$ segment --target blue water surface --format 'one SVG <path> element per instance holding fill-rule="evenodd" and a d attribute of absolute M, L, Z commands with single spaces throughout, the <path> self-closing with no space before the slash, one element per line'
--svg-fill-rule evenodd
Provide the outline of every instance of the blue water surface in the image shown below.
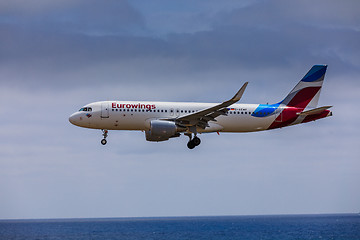
<path fill-rule="evenodd" d="M 357 214 L 348 214 L 344 215 L 295 215 L 273 216 L 246 216 L 190 217 L 152 218 L 122 218 L 100 219 L 69 219 L 47 220 L 0 220 L 0 239 L 27 240 L 43 240 L 48 239 L 55 240 L 75 240 L 93 239 L 124 240 L 147 239 L 151 240 L 164 239 L 180 240 L 185 239 L 220 239 L 224 240 L 229 239 L 261 239 L 265 240 L 270 239 L 274 239 L 278 240 L 285 239 L 323 239 L 360 240 L 360 216 Z"/>

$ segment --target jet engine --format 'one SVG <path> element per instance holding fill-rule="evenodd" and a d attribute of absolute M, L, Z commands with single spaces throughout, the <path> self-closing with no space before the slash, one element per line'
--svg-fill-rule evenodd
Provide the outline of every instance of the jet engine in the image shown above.
<path fill-rule="evenodd" d="M 162 120 L 152 120 L 150 123 L 150 129 L 146 131 L 145 132 L 146 140 L 149 141 L 157 141 L 157 142 L 161 141 L 165 141 L 173 137 L 179 137 L 180 135 L 181 134 L 177 131 L 181 131 L 181 130 L 174 122 Z"/>

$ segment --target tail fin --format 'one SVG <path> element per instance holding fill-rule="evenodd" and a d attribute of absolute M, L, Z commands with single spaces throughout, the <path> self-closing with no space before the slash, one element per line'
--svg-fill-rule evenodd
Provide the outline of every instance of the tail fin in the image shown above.
<path fill-rule="evenodd" d="M 302 79 L 294 88 L 285 98 L 281 103 L 288 106 L 305 109 L 306 107 L 313 108 L 317 106 L 319 98 L 322 85 L 327 67 L 327 65 L 314 65 L 309 71 Z"/>

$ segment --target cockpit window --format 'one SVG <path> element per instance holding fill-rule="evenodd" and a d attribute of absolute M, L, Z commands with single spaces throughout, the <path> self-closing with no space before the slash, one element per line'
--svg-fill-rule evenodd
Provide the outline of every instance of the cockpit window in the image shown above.
<path fill-rule="evenodd" d="M 82 108 L 78 111 L 92 111 L 92 108 L 90 107 L 85 107 L 83 108 Z"/>

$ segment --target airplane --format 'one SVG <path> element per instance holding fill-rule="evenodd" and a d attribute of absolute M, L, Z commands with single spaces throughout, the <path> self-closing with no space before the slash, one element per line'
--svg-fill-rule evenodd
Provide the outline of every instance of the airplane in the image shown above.
<path fill-rule="evenodd" d="M 317 107 L 321 89 L 324 79 L 327 65 L 314 65 L 285 98 L 280 102 L 273 104 L 236 104 L 241 98 L 249 82 L 244 83 L 238 92 L 229 100 L 219 103 L 175 102 L 131 101 L 103 101 L 87 104 L 69 117 L 69 121 L 76 126 L 93 129 L 101 129 L 103 138 L 100 143 L 105 146 L 109 130 L 135 130 L 145 132 L 145 140 L 158 142 L 165 141 L 183 134 L 189 138 L 187 146 L 190 150 L 202 143 L 198 135 L 204 133 L 235 132 L 254 132 L 274 129 L 308 122 L 331 116 L 330 106 Z"/>

